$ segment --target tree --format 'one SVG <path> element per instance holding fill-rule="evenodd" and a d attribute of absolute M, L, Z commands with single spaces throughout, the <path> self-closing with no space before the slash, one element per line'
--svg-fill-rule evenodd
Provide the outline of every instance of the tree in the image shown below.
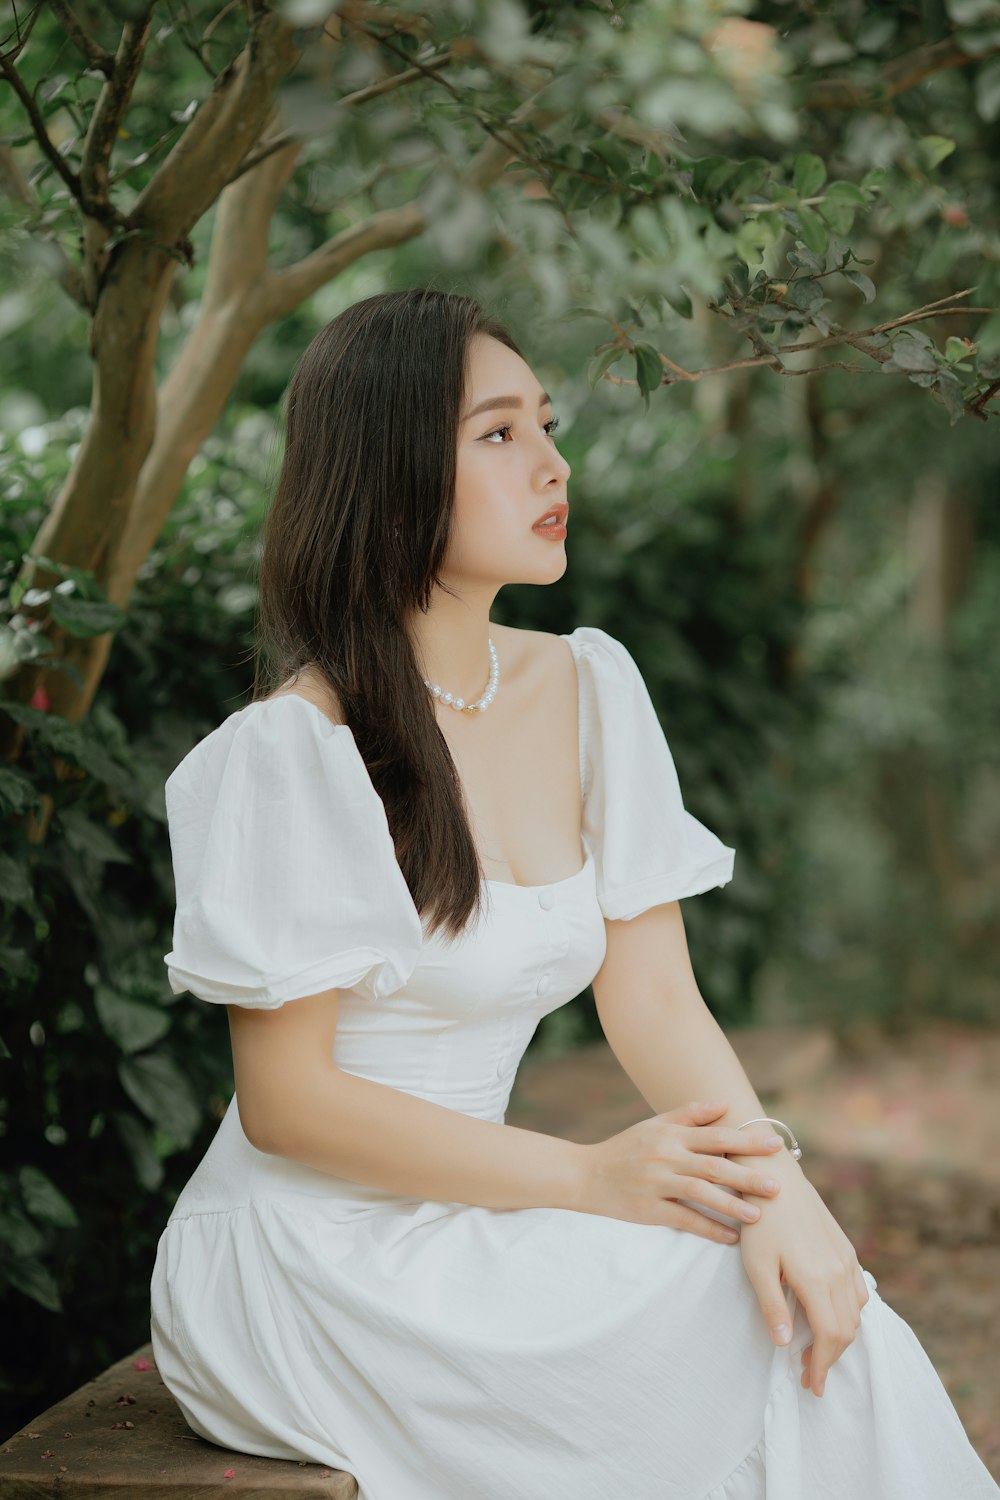
<path fill-rule="evenodd" d="M 856 2 L 852 43 L 803 10 L 760 4 L 753 19 L 720 16 L 709 0 L 647 0 L 631 7 L 457 0 L 427 16 L 408 5 L 307 0 L 216 6 L 201 0 L 114 0 L 110 4 L 14 3 L 0 64 L 8 88 L 3 180 L 20 207 L 25 253 L 31 237 L 89 325 L 94 378 L 90 421 L 77 456 L 9 593 L 15 662 L 0 723 L 7 760 L 17 756 L 29 703 L 43 681 L 49 710 L 76 721 L 87 713 L 140 569 L 172 505 L 188 465 L 223 410 L 247 353 L 261 332 L 363 256 L 429 234 L 446 262 L 455 236 L 520 260 L 548 309 L 602 320 L 610 336 L 594 348 L 589 378 L 633 382 L 647 406 L 653 390 L 757 365 L 788 379 L 871 363 L 927 389 L 952 415 L 985 419 L 1000 387 L 1000 362 L 957 331 L 940 346 L 919 325 L 939 319 L 975 333 L 974 317 L 992 312 L 968 285 L 860 328 L 847 297 L 875 300 L 871 268 L 898 237 L 916 198 L 931 199 L 967 254 L 996 247 L 940 179 L 957 141 L 934 127 L 936 77 L 967 72 L 982 118 L 992 122 L 999 110 L 995 0 L 951 0 L 936 30 Z M 169 370 L 156 367 L 160 320 L 195 262 L 195 238 L 211 223 L 207 276 L 188 335 Z M 676 351 L 696 305 L 720 320 L 727 356 L 691 370 Z M 270 257 L 269 232 L 278 200 L 292 191 L 302 205 L 305 253 Z M 671 354 L 643 334 L 649 317 L 668 320 Z M 995 264 L 981 283 L 995 295 Z"/>

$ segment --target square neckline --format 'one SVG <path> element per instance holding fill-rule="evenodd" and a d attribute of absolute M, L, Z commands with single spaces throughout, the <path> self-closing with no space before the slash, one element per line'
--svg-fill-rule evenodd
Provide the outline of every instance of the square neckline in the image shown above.
<path fill-rule="evenodd" d="M 555 880 L 531 884 L 482 877 L 480 886 L 508 888 L 536 894 L 543 890 L 560 888 L 580 879 L 593 863 L 593 857 L 581 828 L 581 836 L 584 848 L 584 858 L 580 867 L 569 875 Z M 245 707 L 250 708 L 278 701 L 282 698 L 295 699 L 308 705 L 315 713 L 319 714 L 330 731 L 346 730 L 367 774 L 367 768 L 349 725 L 336 723 L 312 700 L 297 692 L 280 690 L 266 699 L 255 700 Z M 574 641 L 575 632 L 560 633 L 560 638 L 568 642 L 577 676 L 578 694 L 578 733 L 579 771 L 581 778 L 581 799 L 584 795 L 583 776 L 583 732 L 585 720 L 583 701 L 584 686 Z"/>

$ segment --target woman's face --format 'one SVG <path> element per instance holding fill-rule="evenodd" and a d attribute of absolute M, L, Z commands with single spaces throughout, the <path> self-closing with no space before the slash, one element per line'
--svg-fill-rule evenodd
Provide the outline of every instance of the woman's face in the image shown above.
<path fill-rule="evenodd" d="M 564 573 L 567 561 L 561 526 L 532 529 L 554 505 L 564 520 L 567 506 L 566 486 L 571 470 L 552 438 L 553 410 L 529 366 L 518 354 L 490 336 L 478 335 L 471 341 L 465 397 L 459 423 L 454 511 L 444 570 L 447 583 L 460 588 L 462 583 L 498 587 L 506 583 L 544 583 L 556 580 Z"/>

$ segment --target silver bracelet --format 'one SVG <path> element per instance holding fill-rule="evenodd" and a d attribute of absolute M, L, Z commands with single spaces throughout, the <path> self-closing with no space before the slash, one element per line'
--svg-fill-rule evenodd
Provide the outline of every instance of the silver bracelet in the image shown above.
<path fill-rule="evenodd" d="M 789 1139 L 786 1144 L 793 1158 L 797 1161 L 801 1160 L 802 1151 L 790 1127 L 782 1121 L 769 1117 L 758 1117 L 760 1118 L 746 1121 L 736 1129 L 742 1129 L 749 1125 L 756 1123 L 769 1123 L 773 1126 L 787 1132 Z"/>

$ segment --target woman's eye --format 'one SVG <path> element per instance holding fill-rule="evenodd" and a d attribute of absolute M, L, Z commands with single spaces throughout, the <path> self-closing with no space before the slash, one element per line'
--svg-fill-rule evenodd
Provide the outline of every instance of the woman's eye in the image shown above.
<path fill-rule="evenodd" d="M 494 437 L 508 435 L 511 431 L 512 424 L 508 423 L 483 436 L 485 441 Z M 544 429 L 550 436 L 558 426 L 560 419 L 555 417 L 544 425 Z"/>

